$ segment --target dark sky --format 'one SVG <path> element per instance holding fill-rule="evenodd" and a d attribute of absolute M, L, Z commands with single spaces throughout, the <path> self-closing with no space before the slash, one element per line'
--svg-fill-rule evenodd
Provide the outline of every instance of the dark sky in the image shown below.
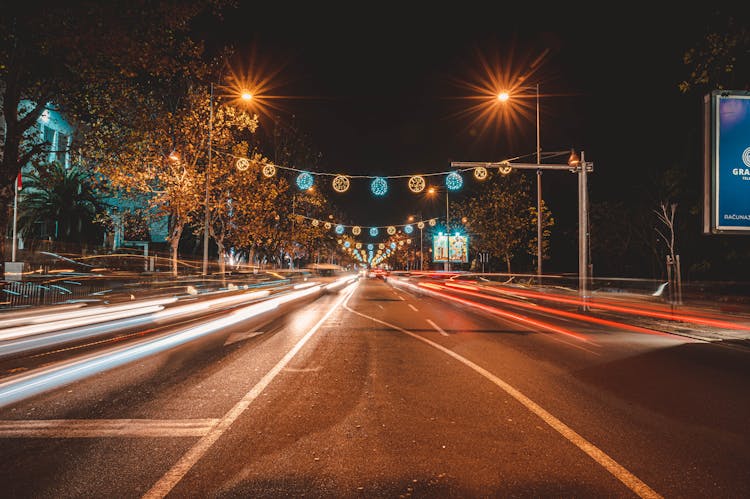
<path fill-rule="evenodd" d="M 491 74 L 529 74 L 528 85 L 540 83 L 541 143 L 543 152 L 576 148 L 595 164 L 589 187 L 592 200 L 632 198 L 632 194 L 647 187 L 653 173 L 679 161 L 674 155 L 700 126 L 700 100 L 680 95 L 677 85 L 687 75 L 681 59 L 685 50 L 700 40 L 711 11 L 685 7 L 620 10 L 613 4 L 590 10 L 581 10 L 514 7 L 501 13 L 497 4 L 453 3 L 445 11 L 431 5 L 422 11 L 373 3 L 351 4 L 351 11 L 326 11 L 316 6 L 300 11 L 288 4 L 261 5 L 245 3 L 210 30 L 215 42 L 230 41 L 257 72 L 274 73 L 272 93 L 290 98 L 273 101 L 281 106 L 280 119 L 290 120 L 292 114 L 322 155 L 321 171 L 370 175 L 395 175 L 449 171 L 451 161 L 493 161 L 534 153 L 536 147 L 534 109 L 514 123 L 481 119 L 465 112 L 476 102 L 464 98 L 478 93 L 470 85 L 482 85 Z M 406 180 L 391 180 L 389 194 L 379 199 L 370 194 L 368 180 L 354 180 L 350 192 L 333 196 L 336 204 L 361 226 L 399 224 L 410 214 L 422 212 L 425 217 L 445 215 L 444 201 L 430 203 L 406 190 Z M 558 234 L 575 236 L 577 200 L 575 175 L 548 171 L 543 180 L 544 197 L 558 220 Z M 531 70 L 536 58 L 541 57 L 537 70 Z M 471 187 L 455 196 L 471 195 Z M 466 184 L 475 182 L 466 174 Z"/>

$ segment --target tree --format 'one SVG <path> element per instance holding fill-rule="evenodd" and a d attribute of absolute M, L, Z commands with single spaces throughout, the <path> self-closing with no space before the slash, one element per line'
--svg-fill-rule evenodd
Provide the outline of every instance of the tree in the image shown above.
<path fill-rule="evenodd" d="M 25 237 L 32 237 L 36 224 L 54 224 L 55 239 L 63 242 L 96 241 L 100 239 L 100 230 L 94 219 L 105 209 L 99 194 L 94 188 L 94 182 L 90 174 L 76 166 L 66 168 L 57 161 L 41 166 L 23 177 L 23 189 L 19 197 L 19 233 Z"/>
<path fill-rule="evenodd" d="M 511 273 L 512 263 L 519 253 L 528 248 L 536 233 L 536 225 L 533 211 L 529 209 L 531 202 L 528 183 L 525 177 L 513 172 L 507 176 L 497 175 L 487 180 L 479 195 L 457 204 L 451 209 L 459 218 L 466 217 L 466 227 L 472 237 L 474 250 L 478 252 L 488 252 L 504 262 L 508 273 Z M 545 232 L 553 221 L 548 215 L 543 228 Z"/>
<path fill-rule="evenodd" d="M 136 123 L 141 116 L 131 113 L 129 105 L 135 95 L 133 88 L 138 84 L 148 85 L 152 76 L 164 76 L 181 71 L 184 67 L 173 64 L 174 56 L 189 45 L 184 35 L 192 18 L 207 9 L 216 10 L 226 2 L 219 0 L 209 2 L 191 1 L 176 3 L 150 2 L 146 0 L 120 0 L 109 2 L 44 2 L 43 6 L 14 5 L 4 6 L 0 22 L 0 95 L 5 132 L 0 141 L 0 233 L 7 235 L 8 211 L 4 209 L 13 200 L 13 182 L 21 167 L 49 150 L 33 129 L 44 110 L 54 104 L 68 113 L 76 126 L 88 125 L 88 132 L 113 121 L 122 123 L 129 119 Z M 111 142 L 98 144 L 99 148 L 115 151 L 118 145 L 129 142 L 130 134 L 124 133 Z M 0 243 L 0 262 L 4 262 L 4 245 Z"/>

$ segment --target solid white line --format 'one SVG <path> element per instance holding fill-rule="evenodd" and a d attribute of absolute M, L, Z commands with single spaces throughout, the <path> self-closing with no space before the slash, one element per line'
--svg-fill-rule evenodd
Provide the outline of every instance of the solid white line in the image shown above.
<path fill-rule="evenodd" d="M 0 438 L 90 438 L 113 437 L 187 437 L 204 436 L 218 423 L 218 419 L 159 420 L 145 419 L 84 420 L 77 419 L 70 420 L 10 420 L 0 421 Z"/>
<path fill-rule="evenodd" d="M 417 312 L 419 311 L 416 307 L 409 303 L 408 305 L 413 311 Z"/>
<path fill-rule="evenodd" d="M 449 336 L 450 335 L 432 321 L 429 319 L 425 320 L 436 330 L 442 335 L 447 336 Z"/>
<path fill-rule="evenodd" d="M 219 420 L 217 424 L 190 449 L 180 459 L 143 497 L 148 498 L 164 498 L 202 457 L 233 423 L 262 392 L 285 367 L 322 325 L 344 301 L 348 299 L 356 288 L 357 282 L 344 289 L 343 295 L 326 313 L 295 345 L 245 396 Z"/>
<path fill-rule="evenodd" d="M 514 387 L 480 366 L 445 347 L 410 331 L 389 323 L 356 311 L 349 307 L 347 298 L 343 305 L 346 310 L 406 334 L 452 357 L 492 382 L 511 396 L 569 441 L 575 445 L 636 494 L 644 498 L 661 498 L 661 496 L 647 485 L 600 449 L 588 441 L 572 429 Z"/>

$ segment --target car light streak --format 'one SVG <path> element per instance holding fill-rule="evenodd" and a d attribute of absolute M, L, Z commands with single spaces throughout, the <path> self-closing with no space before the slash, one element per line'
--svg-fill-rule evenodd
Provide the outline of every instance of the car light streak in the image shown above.
<path fill-rule="evenodd" d="M 335 281 L 326 285 L 325 288 L 328 291 L 332 291 L 343 286 L 345 286 L 357 280 L 359 276 L 347 276 L 338 279 Z"/>
<path fill-rule="evenodd" d="M 419 287 L 431 289 L 431 293 L 438 295 L 442 298 L 457 302 L 471 307 L 480 309 L 486 312 L 527 325 L 530 325 L 575 338 L 580 341 L 586 342 L 590 342 L 589 339 L 572 331 L 546 322 L 521 315 L 509 312 L 473 301 L 460 298 L 447 293 L 443 291 L 444 287 L 431 283 L 419 283 Z M 406 283 L 402 283 L 405 285 L 414 286 Z"/>
<path fill-rule="evenodd" d="M 630 314 L 670 320 L 689 323 L 705 325 L 728 329 L 736 329 L 750 331 L 750 326 L 688 314 L 679 314 L 665 311 L 661 312 L 651 309 L 632 307 L 628 307 L 605 303 L 594 300 L 586 300 L 585 305 L 591 308 L 595 308 Z M 496 293 L 507 293 L 563 303 L 571 304 L 579 306 L 584 305 L 584 300 L 551 295 L 544 293 L 511 289 L 496 289 L 489 286 L 487 289 L 491 290 Z"/>
<path fill-rule="evenodd" d="M 316 283 L 314 282 L 307 282 L 303 283 L 297 284 L 293 286 L 293 289 L 297 290 L 299 289 L 303 289 L 316 285 Z"/>
<path fill-rule="evenodd" d="M 98 323 L 107 322 L 128 317 L 153 313 L 164 309 L 159 305 L 134 308 L 117 312 L 103 313 L 94 316 L 51 322 L 51 323 L 22 326 L 7 329 L 0 332 L 0 340 L 5 341 L 20 338 L 25 336 L 36 335 L 53 331 Z"/>
<path fill-rule="evenodd" d="M 504 303 L 514 306 L 530 309 L 576 320 L 588 322 L 606 326 L 636 332 L 664 336 L 675 336 L 669 333 L 663 332 L 628 324 L 577 313 L 570 312 L 526 302 L 487 295 L 486 293 L 468 291 L 463 289 L 453 291 L 464 294 L 497 302 Z M 446 283 L 446 286 L 453 288 L 465 288 L 465 286 L 457 286 Z"/>
<path fill-rule="evenodd" d="M 115 368 L 134 361 L 172 349 L 240 322 L 276 309 L 283 304 L 302 299 L 321 291 L 322 287 L 319 285 L 302 290 L 296 291 L 249 305 L 234 311 L 221 318 L 156 338 L 147 338 L 136 343 L 115 347 L 110 350 L 19 375 L 0 383 L 0 407 L 71 383 L 95 374 Z"/>
<path fill-rule="evenodd" d="M 76 311 L 60 312 L 56 309 L 47 313 L 38 313 L 31 316 L 17 317 L 3 320 L 0 327 L 5 329 L 27 324 L 41 324 L 39 323 L 51 324 L 55 322 L 60 322 L 69 319 L 81 319 L 86 317 L 152 306 L 169 304 L 177 301 L 177 297 L 167 297 L 151 300 L 130 302 L 123 304 L 107 306 L 100 306 L 81 308 L 81 305 L 77 305 Z M 61 329 L 61 327 L 55 327 L 55 329 Z"/>
<path fill-rule="evenodd" d="M 270 295 L 270 291 L 264 290 L 180 305 L 162 310 L 155 310 L 152 314 L 129 317 L 98 324 L 89 323 L 85 326 L 68 329 L 64 331 L 12 340 L 8 340 L 0 345 L 0 358 L 10 356 L 24 351 L 50 347 L 107 333 L 114 333 L 118 331 L 154 323 L 168 319 L 173 320 L 183 316 L 193 315 L 199 312 L 219 306 L 229 306 L 239 303 L 260 299 Z"/>

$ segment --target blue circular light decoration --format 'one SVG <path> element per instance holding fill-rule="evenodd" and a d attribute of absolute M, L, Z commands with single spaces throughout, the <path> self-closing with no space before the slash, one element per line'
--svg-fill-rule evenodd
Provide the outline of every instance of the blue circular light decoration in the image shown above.
<path fill-rule="evenodd" d="M 306 190 L 310 189 L 313 185 L 314 181 L 313 175 L 308 172 L 302 172 L 297 176 L 296 183 L 300 190 Z"/>
<path fill-rule="evenodd" d="M 395 242 L 391 242 L 390 247 L 394 249 L 396 248 L 396 244 Z"/>
<path fill-rule="evenodd" d="M 414 230 L 412 225 L 408 225 L 404 226 L 404 229 L 403 229 L 406 234 L 411 234 L 413 231 Z"/>
<path fill-rule="evenodd" d="M 448 189 L 453 191 L 457 190 L 461 188 L 463 184 L 463 180 L 460 174 L 456 172 L 452 172 L 447 176 L 445 180 L 445 184 Z"/>
<path fill-rule="evenodd" d="M 351 244 L 349 241 L 345 241 L 344 243 L 344 247 L 347 248 L 348 248 L 352 245 Z"/>
<path fill-rule="evenodd" d="M 379 231 L 378 228 L 374 227 L 371 227 L 369 231 L 370 236 L 374 237 L 378 235 Z"/>
<path fill-rule="evenodd" d="M 374 246 L 373 244 L 368 244 L 367 247 L 368 250 L 371 251 L 373 250 Z"/>
<path fill-rule="evenodd" d="M 388 189 L 388 185 L 386 179 L 381 177 L 376 177 L 371 184 L 371 190 L 373 194 L 377 196 L 381 196 L 385 195 Z"/>
<path fill-rule="evenodd" d="M 343 225 L 339 224 L 335 227 L 335 230 L 336 234 L 341 235 L 344 233 L 345 229 L 345 228 Z"/>

